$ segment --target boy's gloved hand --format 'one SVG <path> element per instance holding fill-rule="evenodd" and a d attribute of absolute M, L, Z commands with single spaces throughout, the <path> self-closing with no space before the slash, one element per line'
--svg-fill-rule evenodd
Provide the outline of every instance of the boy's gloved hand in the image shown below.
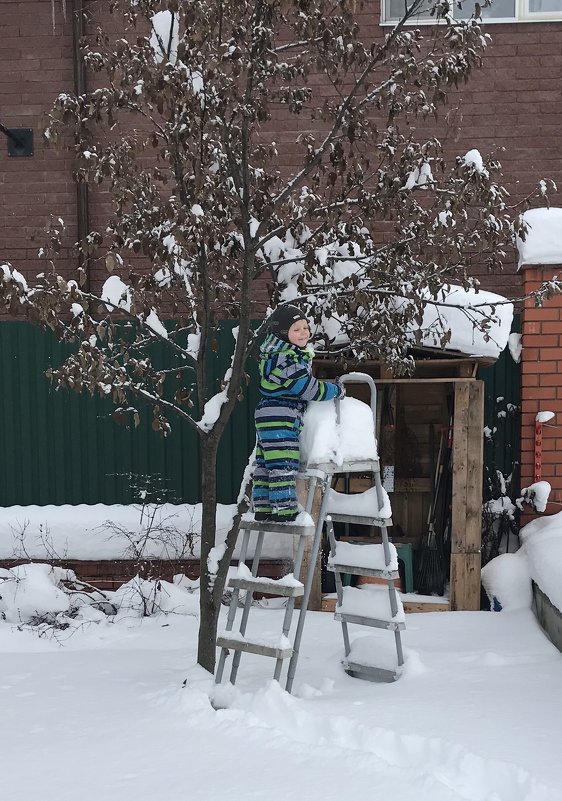
<path fill-rule="evenodd" d="M 346 394 L 345 385 L 338 379 L 337 378 L 335 382 L 338 388 L 339 392 L 338 396 L 337 396 L 339 400 L 346 398 Z"/>

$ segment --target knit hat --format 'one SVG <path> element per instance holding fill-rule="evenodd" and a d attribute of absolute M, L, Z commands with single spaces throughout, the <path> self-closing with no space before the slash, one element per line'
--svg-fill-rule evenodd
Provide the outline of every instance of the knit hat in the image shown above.
<path fill-rule="evenodd" d="M 293 324 L 301 320 L 307 320 L 306 315 L 297 307 L 293 305 L 284 305 L 277 308 L 267 320 L 269 330 L 278 337 L 284 340 L 288 340 L 288 331 Z"/>

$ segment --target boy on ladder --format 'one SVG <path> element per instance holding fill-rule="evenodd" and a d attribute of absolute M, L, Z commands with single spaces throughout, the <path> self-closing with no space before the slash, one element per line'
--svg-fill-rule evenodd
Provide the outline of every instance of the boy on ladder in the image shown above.
<path fill-rule="evenodd" d="M 268 320 L 269 333 L 261 348 L 259 369 L 261 398 L 254 413 L 257 437 L 256 464 L 253 480 L 253 504 L 256 521 L 293 522 L 298 514 L 296 479 L 300 461 L 299 438 L 307 402 L 337 399 L 345 396 L 344 387 L 337 382 L 321 381 L 312 376 L 313 349 L 309 345 L 310 331 L 307 319 L 296 306 L 284 305 L 277 308 Z"/>

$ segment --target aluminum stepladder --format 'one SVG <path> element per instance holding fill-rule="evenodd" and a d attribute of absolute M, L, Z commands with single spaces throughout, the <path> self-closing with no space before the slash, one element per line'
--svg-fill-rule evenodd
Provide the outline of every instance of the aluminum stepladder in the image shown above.
<path fill-rule="evenodd" d="M 374 485 L 366 492 L 343 496 L 330 486 L 326 488 L 320 522 L 325 523 L 330 546 L 330 555 L 327 568 L 334 573 L 337 598 L 335 619 L 341 622 L 345 655 L 342 665 L 349 675 L 373 681 L 393 681 L 399 678 L 404 660 L 401 638 L 401 631 L 405 628 L 404 611 L 394 583 L 399 577 L 396 548 L 388 539 L 388 527 L 392 525 L 390 505 L 382 487 L 379 458 L 363 461 L 351 461 L 337 467 L 337 474 L 345 473 L 346 481 L 352 474 L 371 473 Z M 388 630 L 394 633 L 395 659 L 385 665 L 377 665 L 377 644 L 373 645 L 374 654 L 353 656 L 348 624 L 354 624 Z M 381 543 L 337 543 L 334 530 L 334 522 L 380 528 Z M 343 575 L 376 577 L 387 584 L 387 593 L 382 589 L 375 594 L 349 586 L 344 586 Z M 342 382 L 364 383 L 368 385 L 375 437 L 377 426 L 377 399 L 376 386 L 371 376 L 361 373 L 351 373 L 340 378 Z M 340 403 L 336 402 L 337 425 L 340 425 Z M 372 608 L 364 609 L 372 599 Z"/>
<path fill-rule="evenodd" d="M 298 662 L 301 640 L 325 523 L 328 530 L 332 554 L 329 566 L 335 573 L 340 611 L 336 610 L 336 618 L 342 622 L 346 659 L 343 667 L 353 676 L 388 681 L 398 677 L 399 670 L 391 671 L 349 660 L 350 642 L 347 623 L 357 623 L 395 630 L 398 669 L 403 663 L 400 631 L 405 625 L 396 619 L 402 610 L 393 584 L 398 575 L 397 569 L 391 570 L 393 556 L 389 542 L 386 527 L 391 524 L 390 518 L 384 520 L 372 516 L 341 514 L 333 507 L 337 494 L 330 487 L 334 473 L 360 473 L 373 472 L 379 510 L 383 507 L 383 494 L 380 478 L 380 467 L 379 460 L 357 461 L 336 465 L 332 463 L 308 465 L 300 477 L 308 479 L 308 490 L 305 511 L 308 516 L 311 512 L 317 487 L 321 488 L 320 510 L 316 523 L 306 516 L 301 524 L 287 524 L 257 523 L 251 515 L 244 516 L 240 527 L 243 535 L 237 576 L 229 580 L 229 587 L 233 589 L 225 630 L 217 636 L 217 645 L 221 650 L 216 675 L 216 683 L 221 682 L 229 649 L 234 652 L 229 682 L 235 684 L 242 651 L 276 658 L 274 678 L 279 681 L 284 661 L 290 658 L 285 689 L 291 693 Z M 306 537 L 314 536 L 305 582 L 264 579 L 258 575 L 262 546 L 265 534 L 281 532 L 299 537 L 294 563 L 293 576 L 298 576 L 301 568 Z M 349 564 L 341 565 L 334 559 L 338 551 L 333 528 L 334 521 L 380 526 L 383 539 L 382 546 L 368 546 L 377 549 L 383 548 L 384 566 L 366 567 Z M 388 580 L 389 618 L 351 615 L 345 611 L 341 573 L 351 573 L 355 575 L 375 575 Z M 262 639 L 251 641 L 245 637 L 246 628 L 254 591 L 287 596 L 287 602 L 281 636 L 269 642 Z M 342 383 L 368 383 L 371 393 L 371 408 L 376 431 L 376 387 L 371 377 L 361 373 L 351 373 L 341 377 Z M 245 566 L 251 531 L 258 533 L 251 570 Z M 240 593 L 243 589 L 247 591 L 238 632 L 233 631 Z M 296 597 L 302 597 L 297 624 L 292 643 L 289 638 Z M 336 400 L 336 412 L 338 424 L 340 420 L 340 404 Z"/>
<path fill-rule="evenodd" d="M 235 684 L 242 653 L 246 652 L 275 658 L 274 679 L 279 681 L 285 659 L 290 658 L 294 678 L 305 613 L 309 600 L 314 574 L 314 566 L 317 555 L 315 551 L 318 527 L 310 516 L 318 481 L 326 482 L 326 477 L 318 471 L 311 471 L 297 475 L 309 482 L 305 509 L 294 523 L 284 524 L 256 522 L 252 513 L 244 515 L 239 528 L 243 533 L 237 573 L 227 584 L 233 590 L 230 602 L 225 629 L 218 633 L 217 646 L 221 648 L 215 679 L 216 683 L 221 683 L 228 652 L 234 651 L 229 682 Z M 245 636 L 254 591 L 286 597 L 287 601 L 282 627 L 282 633 L 277 637 L 269 640 L 262 638 L 250 639 Z M 285 534 L 298 538 L 294 562 L 293 573 L 278 580 L 259 577 L 258 572 L 265 534 Z M 304 556 L 306 540 L 314 536 L 312 550 L 315 555 L 311 562 L 304 584 L 296 579 L 300 572 Z M 293 644 L 289 639 L 295 603 L 297 597 L 302 598 L 298 624 Z M 251 569 L 247 568 L 245 564 L 252 532 L 257 532 L 257 536 Z M 246 592 L 238 631 L 233 631 L 241 590 Z M 287 679 L 287 688 L 289 692 L 293 681 Z"/>

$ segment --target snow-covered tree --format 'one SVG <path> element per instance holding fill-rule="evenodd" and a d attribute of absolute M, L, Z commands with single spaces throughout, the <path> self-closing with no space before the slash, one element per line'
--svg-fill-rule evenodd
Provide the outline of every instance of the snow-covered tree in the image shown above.
<path fill-rule="evenodd" d="M 192 427 L 200 437 L 203 512 L 201 554 L 201 618 L 198 659 L 210 671 L 214 668 L 217 616 L 239 515 L 220 554 L 215 548 L 216 470 L 218 444 L 246 384 L 245 364 L 258 335 L 251 321 L 264 313 L 257 299 L 268 275 L 272 304 L 288 300 L 305 303 L 314 319 L 341 345 L 351 340 L 356 355 L 376 356 L 399 370 L 408 362 L 408 349 L 429 305 L 439 305 L 441 289 L 452 279 L 474 288 L 473 267 L 499 269 L 518 226 L 516 211 L 498 180 L 499 164 L 471 150 L 447 163 L 439 140 L 427 134 L 440 105 L 478 66 L 489 40 L 477 20 L 453 21 L 446 0 L 434 7 L 441 24 L 423 31 L 407 25 L 427 0 L 407 0 L 403 20 L 374 39 L 364 33 L 356 0 L 113 0 L 108 4 L 121 34 L 99 32 L 83 51 L 96 88 L 79 97 L 61 93 L 51 111 L 47 137 L 53 144 L 75 142 L 76 179 L 106 188 L 113 208 L 105 224 L 76 244 L 83 264 L 76 275 L 61 274 L 56 262 L 62 239 L 62 221 L 51 228 L 44 273 L 30 287 L 10 264 L 0 272 L 0 291 L 6 309 L 54 331 L 59 338 L 77 343 L 76 353 L 50 375 L 56 385 L 113 397 L 118 418 L 137 421 L 144 405 L 151 409 L 153 428 L 167 437 L 174 422 Z M 217 326 L 227 318 L 238 321 L 229 369 L 218 392 L 208 376 L 208 354 L 215 347 Z M 279 119 L 297 119 L 299 131 L 291 169 L 277 140 Z M 172 353 L 174 368 L 166 371 L 152 363 L 150 350 L 156 339 Z M 85 267 L 102 264 L 109 274 L 102 287 L 86 281 Z M 486 329 L 490 315 L 472 311 L 476 324 Z M 450 334 L 444 325 L 439 336 L 444 343 Z"/>

